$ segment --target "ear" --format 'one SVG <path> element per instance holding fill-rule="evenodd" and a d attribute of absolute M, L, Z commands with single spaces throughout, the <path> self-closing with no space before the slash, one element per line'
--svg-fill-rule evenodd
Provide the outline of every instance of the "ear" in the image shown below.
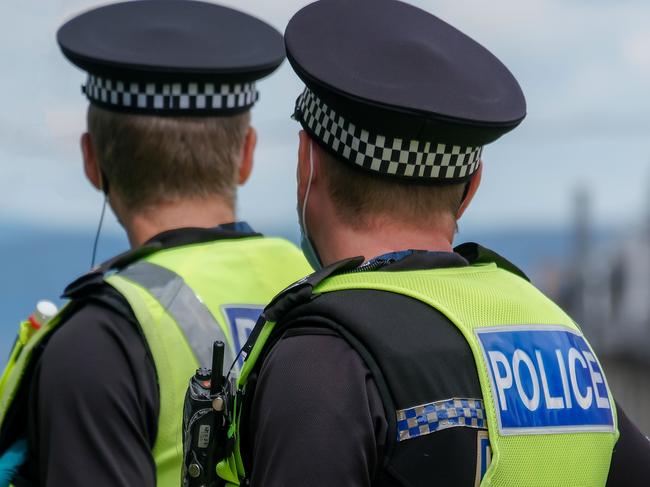
<path fill-rule="evenodd" d="M 319 172 L 318 167 L 320 162 L 319 157 L 319 149 L 308 134 L 302 129 L 299 134 L 298 164 L 297 169 L 297 186 L 299 201 L 304 197 L 311 177 L 312 186 L 313 186 Z"/>
<path fill-rule="evenodd" d="M 90 134 L 87 132 L 81 136 L 80 142 L 84 166 L 84 171 L 87 178 L 94 188 L 102 191 L 102 181 L 101 170 L 97 159 L 95 147 Z"/>
<path fill-rule="evenodd" d="M 238 184 L 242 185 L 246 183 L 250 176 L 254 165 L 254 154 L 257 143 L 257 131 L 251 126 L 249 126 L 246 134 L 242 151 L 242 156 L 239 169 Z"/>
<path fill-rule="evenodd" d="M 467 193 L 461 204 L 456 216 L 456 219 L 459 220 L 462 216 L 470 204 L 480 185 L 482 174 L 483 164 L 480 160 L 479 167 L 477 170 L 472 176 L 469 182 L 469 186 L 467 190 Z"/>

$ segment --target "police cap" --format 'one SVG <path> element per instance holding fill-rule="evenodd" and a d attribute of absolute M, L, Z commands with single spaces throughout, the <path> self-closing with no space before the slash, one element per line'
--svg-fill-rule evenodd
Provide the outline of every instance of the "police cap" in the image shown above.
<path fill-rule="evenodd" d="M 70 20 L 59 29 L 57 39 L 64 55 L 74 64 L 89 73 L 83 91 L 92 103 L 111 110 L 160 115 L 218 115 L 241 112 L 250 108 L 258 98 L 255 81 L 273 72 L 284 60 L 284 48 L 281 34 L 269 25 L 247 14 L 215 4 L 191 0 L 142 0 L 112 4 L 91 10 Z"/>
<path fill-rule="evenodd" d="M 297 100 L 294 116 L 308 133 L 324 148 L 354 166 L 381 175 L 421 182 L 459 182 L 468 180 L 478 167 L 482 147 L 516 127 L 525 118 L 526 106 L 520 86 L 507 68 L 484 47 L 440 19 L 416 7 L 394 0 L 320 0 L 300 10 L 289 22 L 285 35 L 287 58 L 307 87 Z"/>

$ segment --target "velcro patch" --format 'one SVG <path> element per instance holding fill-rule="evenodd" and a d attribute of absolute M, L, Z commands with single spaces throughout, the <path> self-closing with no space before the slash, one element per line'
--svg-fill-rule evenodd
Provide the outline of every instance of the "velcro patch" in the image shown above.
<path fill-rule="evenodd" d="M 566 327 L 528 325 L 524 326 L 505 326 L 481 328 L 475 331 L 482 349 L 492 387 L 500 434 L 505 435 L 541 433 L 568 433 L 575 432 L 614 431 L 614 420 L 605 377 L 593 352 L 581 334 Z"/>

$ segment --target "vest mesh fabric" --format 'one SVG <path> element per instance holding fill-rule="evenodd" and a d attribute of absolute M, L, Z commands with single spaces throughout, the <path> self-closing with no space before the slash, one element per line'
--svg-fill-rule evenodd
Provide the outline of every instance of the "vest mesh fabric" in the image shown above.
<path fill-rule="evenodd" d="M 561 325 L 579 332 L 578 327 L 561 309 L 525 280 L 490 264 L 462 268 L 399 272 L 368 272 L 337 275 L 326 280 L 313 291 L 319 293 L 353 289 L 376 289 L 403 294 L 427 303 L 444 314 L 459 328 L 471 347 L 476 363 L 487 412 L 492 456 L 492 462 L 481 484 L 484 487 L 588 487 L 605 486 L 613 449 L 619 433 L 584 433 L 500 435 L 488 372 L 478 341 L 473 331 L 478 328 L 502 325 Z M 610 405 L 615 403 L 610 395 Z"/>

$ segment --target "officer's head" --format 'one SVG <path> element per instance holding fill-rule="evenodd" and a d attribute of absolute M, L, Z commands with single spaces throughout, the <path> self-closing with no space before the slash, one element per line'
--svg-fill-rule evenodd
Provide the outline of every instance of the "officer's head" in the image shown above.
<path fill-rule="evenodd" d="M 95 188 L 110 189 L 111 204 L 123 211 L 138 211 L 161 204 L 186 199 L 218 198 L 229 207 L 234 208 L 237 184 L 242 184 L 248 179 L 253 165 L 253 155 L 256 142 L 256 132 L 250 124 L 250 111 L 230 116 L 194 117 L 163 117 L 111 111 L 90 103 L 87 116 L 88 131 L 81 138 L 85 173 Z M 106 181 L 110 188 L 103 188 Z"/>
<path fill-rule="evenodd" d="M 302 9 L 290 20 L 285 33 L 286 56 L 306 87 L 295 103 L 294 117 L 303 127 L 300 142 L 298 176 L 298 198 L 302 227 L 310 238 L 306 240 L 306 254 L 325 254 L 329 234 L 334 225 L 355 242 L 383 239 L 392 240 L 388 248 L 399 246 L 399 233 L 435 233 L 451 242 L 457 221 L 470 203 L 480 183 L 483 147 L 517 126 L 525 116 L 525 100 L 517 81 L 504 65 L 486 49 L 459 31 L 429 13 L 397 0 L 319 0 Z M 363 237 L 358 230 L 372 230 Z"/>
<path fill-rule="evenodd" d="M 300 134 L 297 179 L 297 197 L 300 211 L 309 187 L 309 193 L 305 219 L 309 224 L 309 234 L 316 241 L 325 241 L 328 230 L 332 225 L 347 226 L 355 230 L 386 232 L 399 227 L 434 228 L 452 236 L 457 223 L 470 203 L 479 186 L 481 178 L 481 165 L 467 181 L 436 184 L 388 178 L 358 169 L 325 149 L 304 130 Z"/>
<path fill-rule="evenodd" d="M 83 90 L 90 103 L 88 114 L 88 130 L 81 140 L 86 173 L 93 185 L 106 191 L 114 208 L 126 211 L 140 210 L 163 203 L 173 203 L 181 199 L 219 199 L 232 208 L 235 201 L 236 186 L 245 182 L 251 171 L 256 140 L 255 130 L 250 126 L 250 110 L 258 99 L 256 81 L 272 73 L 284 59 L 282 36 L 268 24 L 236 10 L 197 0 L 137 0 L 109 5 L 85 12 L 64 24 L 58 32 L 57 39 L 64 55 L 88 74 Z"/>

